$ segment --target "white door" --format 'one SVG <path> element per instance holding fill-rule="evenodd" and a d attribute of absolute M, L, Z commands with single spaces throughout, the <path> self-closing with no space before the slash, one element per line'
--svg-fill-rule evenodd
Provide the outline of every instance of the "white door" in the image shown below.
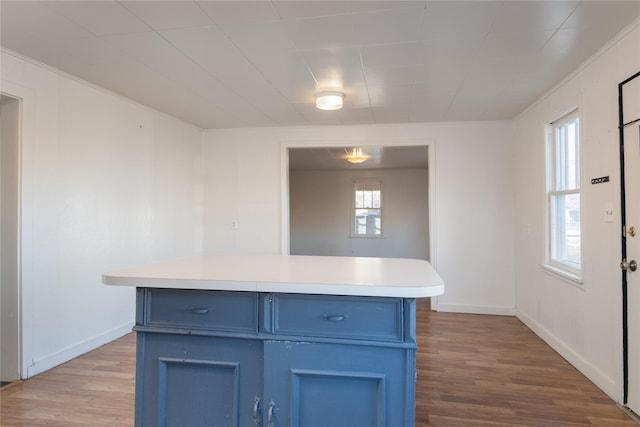
<path fill-rule="evenodd" d="M 626 251 L 627 317 L 627 325 L 628 353 L 627 357 L 628 369 L 628 385 L 627 406 L 637 414 L 640 414 L 640 268 L 635 269 L 630 264 L 634 261 L 640 263 L 640 120 L 640 87 L 640 75 L 631 81 L 623 85 L 623 104 L 624 142 L 624 175 L 626 211 Z"/>
<path fill-rule="evenodd" d="M 627 232 L 626 240 L 627 246 L 627 262 L 640 262 L 640 127 L 632 126 L 625 129 L 625 180 Z M 635 412 L 640 414 L 640 269 L 635 271 L 627 270 L 627 309 L 628 317 L 627 321 L 628 335 L 628 391 L 627 406 Z"/>

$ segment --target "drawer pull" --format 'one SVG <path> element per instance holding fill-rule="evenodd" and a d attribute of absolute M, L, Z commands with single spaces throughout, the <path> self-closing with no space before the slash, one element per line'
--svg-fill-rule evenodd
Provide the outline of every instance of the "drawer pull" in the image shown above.
<path fill-rule="evenodd" d="M 201 315 L 208 314 L 209 312 L 209 308 L 195 308 L 195 307 L 190 309 L 193 314 Z"/>
<path fill-rule="evenodd" d="M 333 322 L 338 322 L 342 321 L 346 319 L 346 315 L 325 315 L 324 318 L 325 320 Z"/>
<path fill-rule="evenodd" d="M 256 425 L 260 425 L 260 406 L 261 400 L 259 396 L 256 396 L 254 401 L 253 412 L 253 420 Z"/>
<path fill-rule="evenodd" d="M 268 405 L 267 425 L 267 427 L 273 427 L 274 425 L 274 417 L 275 403 L 271 400 Z"/>

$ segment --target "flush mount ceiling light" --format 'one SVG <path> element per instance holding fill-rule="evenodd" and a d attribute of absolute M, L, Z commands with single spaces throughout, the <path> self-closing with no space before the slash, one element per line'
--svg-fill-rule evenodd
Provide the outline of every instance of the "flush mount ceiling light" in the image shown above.
<path fill-rule="evenodd" d="M 346 159 L 348 162 L 352 163 L 357 164 L 365 162 L 368 158 L 368 155 L 367 155 L 362 152 L 362 148 L 353 148 L 353 151 L 347 154 Z"/>
<path fill-rule="evenodd" d="M 334 92 L 320 92 L 316 94 L 316 108 L 323 110 L 337 110 L 343 108 L 343 102 L 344 94 L 340 92 L 332 91 Z"/>

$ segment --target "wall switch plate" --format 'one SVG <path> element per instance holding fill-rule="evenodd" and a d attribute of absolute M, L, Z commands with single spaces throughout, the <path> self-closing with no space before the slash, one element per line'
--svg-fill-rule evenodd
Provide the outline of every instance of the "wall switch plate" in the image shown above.
<path fill-rule="evenodd" d="M 604 222 L 610 223 L 614 222 L 614 214 L 613 205 L 611 202 L 607 202 L 604 206 Z"/>

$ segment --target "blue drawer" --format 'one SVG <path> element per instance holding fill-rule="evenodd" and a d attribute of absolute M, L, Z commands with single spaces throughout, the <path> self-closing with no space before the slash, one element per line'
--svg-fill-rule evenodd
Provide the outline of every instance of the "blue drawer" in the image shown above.
<path fill-rule="evenodd" d="M 403 307 L 401 298 L 391 298 L 289 294 L 273 294 L 273 333 L 283 335 L 308 336 L 320 337 L 400 342 L 403 338 Z"/>
<path fill-rule="evenodd" d="M 147 294 L 144 321 L 144 325 L 166 328 L 193 329 L 250 333 L 257 333 L 258 323 L 258 296 L 252 292 L 240 292 L 158 289 L 147 289 Z"/>

